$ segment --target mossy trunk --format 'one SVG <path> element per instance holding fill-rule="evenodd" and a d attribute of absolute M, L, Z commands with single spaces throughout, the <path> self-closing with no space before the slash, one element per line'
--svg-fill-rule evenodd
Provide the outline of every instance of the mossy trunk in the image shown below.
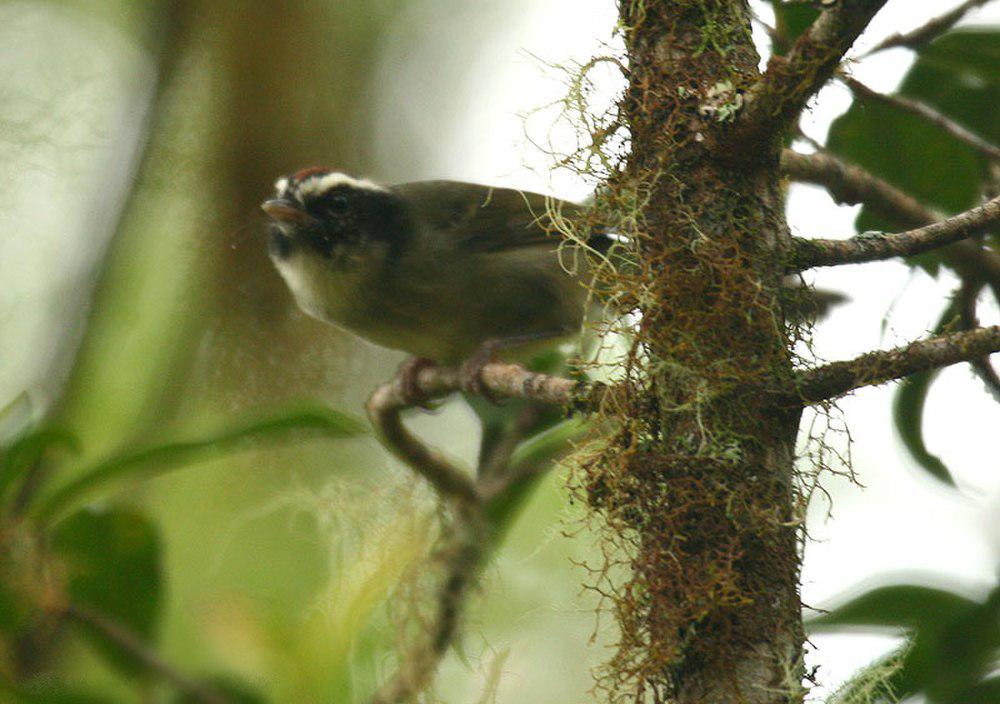
<path fill-rule="evenodd" d="M 614 700 L 768 704 L 802 700 L 802 636 L 798 591 L 799 550 L 793 456 L 800 409 L 774 408 L 760 388 L 787 389 L 791 379 L 791 343 L 796 330 L 785 323 L 781 307 L 782 252 L 789 237 L 777 167 L 780 143 L 754 145 L 752 161 L 738 161 L 716 148 L 732 117 L 741 109 L 744 90 L 758 78 L 758 57 L 751 40 L 749 10 L 744 0 L 621 0 L 620 9 L 629 63 L 629 87 L 623 105 L 631 136 L 631 155 L 616 188 L 639 189 L 648 196 L 642 206 L 636 304 L 642 311 L 640 362 L 650 380 L 645 396 L 631 401 L 631 419 L 607 456 L 596 500 L 630 547 L 630 577 L 615 599 L 624 636 L 604 681 Z"/>

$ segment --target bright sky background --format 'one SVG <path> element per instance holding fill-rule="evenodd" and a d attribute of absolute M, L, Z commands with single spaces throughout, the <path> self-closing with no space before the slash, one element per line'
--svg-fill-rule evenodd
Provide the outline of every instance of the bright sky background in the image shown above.
<path fill-rule="evenodd" d="M 943 582 L 980 594 L 996 578 L 1000 555 L 1000 456 L 995 449 L 995 433 L 1000 424 L 1000 406 L 990 399 L 965 365 L 947 369 L 933 386 L 925 415 L 926 443 L 955 473 L 964 493 L 943 490 L 906 456 L 890 422 L 891 387 L 864 390 L 839 404 L 852 435 L 854 465 L 865 490 L 840 481 L 825 482 L 833 496 L 833 520 L 825 520 L 825 505 L 815 507 L 811 530 L 816 539 L 807 548 L 803 592 L 805 603 L 820 606 L 836 603 L 836 596 L 879 577 L 921 572 L 920 581 Z M 525 141 L 523 115 L 562 97 L 559 74 L 543 64 L 585 60 L 599 51 L 616 19 L 611 0 L 514 0 L 500 17 L 471 4 L 464 12 L 442 11 L 430 0 L 413 4 L 411 22 L 433 29 L 441 41 L 425 41 L 416 49 L 402 42 L 386 59 L 386 120 L 406 121 L 407 138 L 435 145 L 419 173 L 408 172 L 392 159 L 398 147 L 390 140 L 381 144 L 380 158 L 393 179 L 454 178 L 547 191 L 569 198 L 585 198 L 589 187 L 567 174 L 549 174 L 549 159 Z M 816 276 L 816 285 L 849 293 L 852 302 L 837 309 L 816 331 L 817 350 L 826 359 L 848 358 L 875 348 L 892 346 L 920 336 L 932 327 L 956 281 L 944 274 L 936 280 L 921 272 L 912 274 L 898 262 L 825 269 Z M 793 186 L 787 212 L 795 235 L 836 238 L 851 236 L 858 207 L 837 206 L 820 188 Z M 823 683 L 834 686 L 897 641 L 885 635 L 852 634 L 814 637 Z M 440 107 L 412 99 L 422 82 L 443 79 L 426 73 L 428 65 L 443 65 L 456 31 L 489 37 L 477 55 L 444 77 L 456 88 Z M 891 0 L 856 46 L 857 54 L 893 32 L 908 30 L 960 3 Z M 900 49 L 883 52 L 854 67 L 856 77 L 878 90 L 891 91 L 899 82 L 912 61 L 912 52 Z M 806 133 L 822 141 L 832 121 L 850 105 L 847 89 L 833 84 L 819 95 L 804 123 Z M 1000 24 L 1000 2 L 969 14 L 962 25 Z M 460 128 L 445 136 L 440 133 L 438 110 L 458 111 Z M 521 16 L 513 31 L 489 33 L 489 26 Z M 996 321 L 997 311 L 995 305 L 980 307 L 984 322 Z M 765 22 L 773 17 L 765 2 L 753 5 Z"/>

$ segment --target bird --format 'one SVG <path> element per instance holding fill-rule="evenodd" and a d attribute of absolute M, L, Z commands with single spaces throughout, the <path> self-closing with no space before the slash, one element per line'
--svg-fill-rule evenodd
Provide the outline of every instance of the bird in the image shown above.
<path fill-rule="evenodd" d="M 483 395 L 480 372 L 498 353 L 510 351 L 519 361 L 542 349 L 563 343 L 579 333 L 591 302 L 589 258 L 576 256 L 583 248 L 606 254 L 618 241 L 612 233 L 596 230 L 582 242 L 568 240 L 556 231 L 550 214 L 555 211 L 572 218 L 585 206 L 526 191 L 448 180 L 421 181 L 388 186 L 321 167 L 309 167 L 277 180 L 274 195 L 261 204 L 270 221 L 269 255 L 300 308 L 309 315 L 386 348 L 404 351 L 411 356 L 401 369 L 405 387 L 415 394 L 413 376 L 426 365 L 461 366 L 463 390 Z"/>

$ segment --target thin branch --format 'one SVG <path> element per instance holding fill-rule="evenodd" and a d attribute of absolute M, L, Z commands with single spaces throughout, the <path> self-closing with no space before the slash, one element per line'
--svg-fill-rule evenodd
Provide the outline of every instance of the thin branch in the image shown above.
<path fill-rule="evenodd" d="M 804 154 L 786 149 L 781 154 L 781 168 L 784 174 L 797 181 L 823 186 L 838 203 L 851 205 L 862 203 L 870 207 L 880 218 L 899 223 L 906 227 L 920 227 L 940 219 L 937 214 L 903 191 L 857 166 L 826 152 Z"/>
<path fill-rule="evenodd" d="M 907 33 L 896 33 L 890 36 L 861 56 L 863 58 L 887 49 L 901 47 L 913 49 L 917 49 L 928 44 L 951 29 L 971 10 L 986 4 L 990 0 L 968 0 L 950 11 L 932 19 L 923 25 Z"/>
<path fill-rule="evenodd" d="M 384 445 L 419 473 L 443 497 L 475 502 L 480 500 L 475 483 L 471 477 L 440 454 L 421 443 L 402 424 L 401 413 L 412 406 L 401 379 L 397 378 L 375 390 L 367 404 L 368 415 Z M 550 404 L 569 406 L 579 410 L 597 408 L 607 389 L 604 384 L 583 382 L 529 371 L 519 365 L 496 362 L 485 365 L 481 373 L 482 384 L 491 395 L 499 399 L 506 398 L 531 399 Z M 443 397 L 461 389 L 461 373 L 459 369 L 432 366 L 421 369 L 415 376 L 415 387 L 422 397 L 429 400 Z"/>
<path fill-rule="evenodd" d="M 462 374 L 459 369 L 431 366 L 421 368 L 408 385 L 401 376 L 375 390 L 367 404 L 368 414 L 383 444 L 429 483 L 442 498 L 451 502 L 452 520 L 436 554 L 442 570 L 441 586 L 435 600 L 435 609 L 423 632 L 408 646 L 395 673 L 375 692 L 370 704 L 399 704 L 410 701 L 430 685 L 444 655 L 452 644 L 468 593 L 489 553 L 497 522 L 504 514 L 494 512 L 494 501 L 500 494 L 532 480 L 538 474 L 512 462 L 517 447 L 538 420 L 539 408 L 527 407 L 494 451 L 481 458 L 475 479 L 408 432 L 402 422 L 401 413 L 414 405 L 413 391 L 424 401 L 442 397 L 461 389 Z M 481 383 L 490 397 L 526 399 L 580 409 L 594 407 L 603 399 L 608 387 L 531 372 L 518 365 L 495 362 L 482 367 Z"/>
<path fill-rule="evenodd" d="M 958 293 L 959 317 L 962 328 L 966 330 L 973 329 L 979 326 L 976 309 L 977 305 L 977 298 L 982 288 L 982 284 L 964 281 Z M 989 356 L 969 361 L 972 369 L 984 384 L 987 390 L 997 402 L 1000 402 L 1000 377 L 990 361 Z"/>
<path fill-rule="evenodd" d="M 857 97 L 886 105 L 917 116 L 939 127 L 966 145 L 992 160 L 1000 160 L 1000 148 L 927 104 L 901 95 L 887 95 L 874 90 L 852 77 L 845 75 L 839 77 Z"/>
<path fill-rule="evenodd" d="M 377 388 L 367 403 L 368 415 L 377 434 L 384 446 L 405 462 L 418 474 L 428 481 L 442 498 L 474 503 L 480 500 L 472 479 L 440 453 L 426 446 L 408 431 L 402 423 L 401 412 L 407 406 L 394 399 L 391 384 Z"/>
<path fill-rule="evenodd" d="M 906 228 L 922 227 L 943 219 L 943 215 L 927 207 L 905 192 L 859 167 L 828 153 L 802 154 L 786 149 L 781 154 L 781 170 L 793 180 L 823 186 L 838 203 L 856 204 L 863 203 L 880 218 Z M 983 282 L 991 286 L 1000 300 L 1000 256 L 971 242 L 958 242 L 940 250 L 947 262 L 965 279 Z"/>
<path fill-rule="evenodd" d="M 875 233 L 866 233 L 844 240 L 794 238 L 795 253 L 793 270 L 801 270 L 810 268 L 876 261 L 903 256 L 910 256 L 933 250 L 983 232 L 1000 222 L 1000 196 L 979 206 L 936 223 L 897 234 Z"/>
<path fill-rule="evenodd" d="M 747 94 L 745 106 L 738 116 L 725 142 L 728 148 L 744 153 L 749 149 L 759 149 L 796 122 L 807 102 L 829 79 L 847 51 L 887 0 L 841 0 L 832 7 L 824 11 L 809 28 L 796 41 L 785 56 L 775 55 L 770 59 L 766 72 Z"/>
<path fill-rule="evenodd" d="M 838 397 L 858 388 L 880 384 L 924 371 L 985 357 L 1000 350 L 1000 326 L 992 326 L 927 338 L 893 350 L 872 352 L 849 361 L 835 362 L 800 374 L 797 383 L 798 400 L 807 403 L 817 403 Z"/>
<path fill-rule="evenodd" d="M 468 504 L 457 512 L 455 521 L 437 556 L 441 561 L 444 573 L 441 588 L 437 595 L 434 613 L 427 628 L 407 650 L 397 671 L 378 690 L 370 700 L 370 704 L 400 704 L 411 701 L 430 685 L 441 661 L 454 639 L 467 594 L 486 556 L 486 543 L 488 538 L 481 506 Z"/>
<path fill-rule="evenodd" d="M 83 605 L 71 603 L 62 612 L 65 617 L 91 628 L 104 638 L 128 653 L 131 658 L 172 685 L 176 689 L 196 701 L 206 704 L 229 704 L 228 700 L 176 670 L 173 666 L 166 662 L 135 634 L 122 625 Z"/>

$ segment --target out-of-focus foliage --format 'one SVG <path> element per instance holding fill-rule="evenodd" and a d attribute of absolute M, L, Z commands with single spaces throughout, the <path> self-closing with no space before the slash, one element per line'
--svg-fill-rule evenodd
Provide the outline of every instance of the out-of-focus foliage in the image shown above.
<path fill-rule="evenodd" d="M 266 256 L 265 227 L 258 206 L 277 176 L 315 163 L 375 177 L 375 116 L 383 43 L 391 36 L 421 41 L 426 28 L 401 24 L 422 16 L 417 4 L 405 1 L 249 3 L 183 0 L 130 3 L 96 0 L 28 1 L 0 6 L 21 48 L 6 55 L 14 72 L 0 82 L 2 140 L 27 186 L 37 182 L 28 135 L 52 140 L 51 151 L 87 175 L 72 182 L 101 217 L 79 217 L 64 234 L 41 237 L 45 247 L 79 247 L 77 279 L 66 281 L 65 323 L 51 333 L 59 352 L 34 373 L 45 393 L 32 389 L 0 416 L 0 695 L 31 702 L 200 701 L 198 687 L 234 702 L 362 701 L 369 695 L 392 662 L 395 629 L 384 610 L 401 579 L 421 563 L 434 539 L 428 495 L 412 488 L 371 445 L 342 441 L 360 430 L 357 422 L 326 404 L 359 409 L 362 393 L 391 372 L 386 353 L 351 356 L 358 342 L 301 314 Z M 101 84 L 103 103 L 124 104 L 126 128 L 102 115 L 86 95 L 64 108 L 78 123 L 97 125 L 88 137 L 99 161 L 58 130 L 44 128 L 72 75 L 84 94 L 88 79 Z M 562 454 L 583 429 L 554 413 L 538 421 L 537 431 L 555 425 L 519 450 L 514 461 L 535 468 Z M 494 502 L 498 543 L 528 499 L 534 480 Z M 21 206 L 28 226 L 40 222 L 30 214 L 61 205 L 41 187 L 25 188 Z M 54 91 L 37 91 L 42 113 L 31 121 L 6 121 L 30 97 L 20 87 L 33 81 Z M 512 409 L 481 409 L 487 433 L 508 423 Z M 147 656 L 162 658 L 189 685 L 167 685 Z M 535 559 L 537 542 L 517 533 L 515 559 Z M 386 171 L 417 174 L 420 165 L 393 163 Z M 550 518 L 560 511 L 550 490 L 543 509 Z M 477 39 L 464 33 L 455 43 L 473 52 Z M 506 605 L 528 603 L 531 589 Z M 142 647 L 122 647 L 121 633 Z M 56 50 L 67 36 L 74 52 Z"/>
<path fill-rule="evenodd" d="M 890 629 L 907 634 L 906 646 L 865 668 L 832 697 L 831 704 L 891 704 L 920 693 L 936 704 L 997 701 L 997 678 L 988 678 L 1000 664 L 1000 586 L 979 601 L 945 590 L 907 584 L 892 584 L 868 591 L 832 611 L 807 619 L 808 630 L 815 633 L 862 627 Z M 984 156 L 934 124 L 894 106 L 858 97 L 847 112 L 833 123 L 825 148 L 905 191 L 930 208 L 951 214 L 970 207 L 997 188 L 997 173 Z M 924 103 L 995 144 L 1000 140 L 1000 122 L 996 118 L 996 107 L 1000 102 L 1000 32 L 959 30 L 950 32 L 917 51 L 917 59 L 900 86 L 898 94 Z M 955 486 L 950 470 L 924 443 L 922 423 L 928 391 L 939 371 L 912 375 L 901 384 L 893 403 L 894 421 L 906 449 L 921 467 L 945 484 Z M 814 9 L 774 4 L 791 37 L 802 31 Z M 912 223 L 885 222 L 864 206 L 856 222 L 857 230 L 897 231 Z M 942 314 L 935 331 L 943 332 L 957 325 L 961 304 L 957 295 Z M 933 274 L 949 261 L 938 251 L 909 260 Z"/>
<path fill-rule="evenodd" d="M 826 147 L 900 188 L 929 207 L 951 214 L 975 205 L 983 195 L 997 188 L 997 173 L 991 169 L 988 159 L 938 126 L 894 106 L 859 98 L 832 126 Z M 1000 104 L 1000 32 L 962 30 L 950 32 L 919 50 L 916 61 L 899 87 L 899 95 L 922 101 L 995 144 L 1000 140 L 1000 126 L 996 106 Z M 898 431 L 912 457 L 933 476 L 951 483 L 947 467 L 925 447 L 922 435 L 923 406 L 935 372 L 913 376 L 900 387 L 894 409 Z M 900 223 L 886 222 L 863 207 L 857 221 L 858 230 L 899 230 Z M 939 251 L 913 258 L 910 262 L 932 273 L 948 261 Z M 945 312 L 943 323 L 949 323 L 957 314 L 954 306 Z"/>
<path fill-rule="evenodd" d="M 863 166 L 931 207 L 947 213 L 955 213 L 976 204 L 994 177 L 989 172 L 987 159 L 937 126 L 897 108 L 861 98 L 831 126 L 827 147 L 833 152 Z M 993 143 L 1000 141 L 1000 125 L 996 107 L 1000 102 L 1000 32 L 980 30 L 962 30 L 949 33 L 919 51 L 917 59 L 898 89 L 898 94 L 924 102 Z M 859 230 L 895 231 L 899 225 L 879 219 L 863 208 L 857 223 Z M 921 265 L 933 269 L 938 262 L 934 255 L 922 255 Z"/>
<path fill-rule="evenodd" d="M 875 588 L 828 612 L 806 620 L 811 632 L 862 627 L 878 627 L 905 631 L 909 644 L 893 655 L 889 662 L 875 662 L 871 671 L 860 673 L 834 700 L 841 704 L 889 704 L 923 692 L 934 704 L 956 704 L 997 701 L 988 698 L 996 686 L 996 680 L 987 677 L 1000 665 L 997 652 L 1000 647 L 1000 588 L 996 588 L 980 602 L 950 591 L 909 584 Z M 881 675 L 878 687 L 865 689 L 862 685 Z"/>

